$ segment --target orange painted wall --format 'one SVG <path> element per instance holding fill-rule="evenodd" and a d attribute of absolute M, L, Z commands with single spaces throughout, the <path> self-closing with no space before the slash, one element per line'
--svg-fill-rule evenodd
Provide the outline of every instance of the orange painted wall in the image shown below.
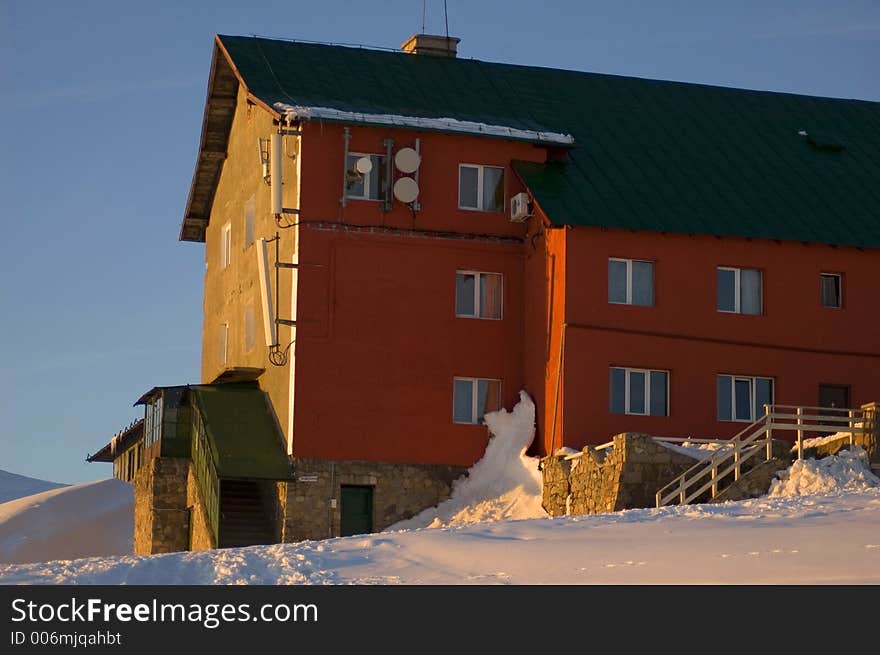
<path fill-rule="evenodd" d="M 633 232 L 584 228 L 567 231 L 566 338 L 565 371 L 565 444 L 575 447 L 603 442 L 620 431 L 642 431 L 657 435 L 728 438 L 740 430 L 744 424 L 716 421 L 716 375 L 722 373 L 775 377 L 775 402 L 782 404 L 817 405 L 819 383 L 850 385 L 853 405 L 880 399 L 880 331 L 878 327 L 876 283 L 880 252 L 786 242 Z M 608 370 L 612 365 L 670 370 L 670 415 L 666 417 L 610 415 Z M 607 261 L 610 256 L 655 261 L 655 307 L 640 307 L 607 303 Z M 759 316 L 724 314 L 716 311 L 716 267 L 722 265 L 763 270 L 764 314 Z M 819 272 L 836 272 L 844 274 L 844 309 L 822 309 L 819 292 Z"/>
<path fill-rule="evenodd" d="M 453 376 L 501 378 L 504 405 L 511 408 L 524 384 L 522 349 L 524 317 L 523 245 L 524 225 L 510 223 L 506 214 L 457 210 L 458 162 L 507 166 L 505 197 L 522 189 L 508 165 L 512 158 L 543 160 L 544 151 L 527 144 L 511 144 L 499 140 L 421 133 L 423 161 L 420 172 L 422 210 L 414 220 L 409 209 L 396 202 L 393 211 L 384 215 L 378 202 L 350 200 L 347 208 L 340 207 L 343 144 L 342 126 L 315 122 L 304 125 L 299 255 L 302 266 L 299 275 L 293 456 L 470 465 L 482 456 L 487 442 L 486 427 L 453 424 Z M 504 318 L 498 321 L 455 318 L 455 274 L 458 269 L 504 273 Z M 398 130 L 352 127 L 350 151 L 382 153 L 382 138 L 392 136 L 397 147 L 413 145 L 416 134 Z M 450 231 L 500 238 L 448 238 L 429 233 Z M 381 228 L 423 231 L 419 234 L 381 233 Z"/>

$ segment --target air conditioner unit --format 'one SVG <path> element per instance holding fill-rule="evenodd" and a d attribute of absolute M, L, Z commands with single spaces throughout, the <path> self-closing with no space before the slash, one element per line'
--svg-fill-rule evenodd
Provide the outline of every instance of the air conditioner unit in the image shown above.
<path fill-rule="evenodd" d="M 528 194 L 524 192 L 520 192 L 511 197 L 510 204 L 510 222 L 524 222 L 531 216 L 529 198 Z"/>

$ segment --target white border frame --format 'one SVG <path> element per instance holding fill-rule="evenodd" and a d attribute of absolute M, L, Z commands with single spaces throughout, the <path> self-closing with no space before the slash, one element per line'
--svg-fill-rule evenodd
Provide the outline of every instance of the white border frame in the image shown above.
<path fill-rule="evenodd" d="M 504 405 L 501 403 L 502 395 L 502 380 L 491 378 L 478 378 L 459 376 L 453 376 L 453 411 L 452 415 L 453 423 L 459 425 L 482 425 L 478 420 L 477 416 L 478 390 L 478 385 L 475 383 L 479 381 L 498 382 L 499 409 Z M 472 395 L 472 400 L 471 421 L 467 422 L 458 421 L 455 417 L 455 381 L 465 381 L 471 383 Z"/>
<path fill-rule="evenodd" d="M 608 300 L 608 304 L 627 305 L 641 307 L 654 307 L 656 303 L 656 296 L 654 286 L 655 277 L 654 272 L 655 264 L 655 260 L 639 259 L 631 259 L 616 257 L 609 257 L 608 262 L 615 261 L 626 263 L 626 299 L 624 302 Z M 651 264 L 652 268 L 652 303 L 649 305 L 635 304 L 632 301 L 633 286 L 632 279 L 633 262 L 646 263 Z M 610 273 L 608 276 L 610 283 Z"/>
<path fill-rule="evenodd" d="M 231 265 L 232 253 L 232 244 L 231 231 L 232 225 L 231 221 L 227 221 L 221 228 L 221 238 L 220 267 L 223 271 Z"/>
<path fill-rule="evenodd" d="M 506 167 L 487 164 L 459 163 L 458 168 L 458 190 L 457 205 L 459 210 L 470 211 L 476 211 L 488 213 L 496 213 L 505 214 L 507 204 L 506 193 Z M 503 191 L 502 196 L 502 207 L 498 210 L 483 208 L 484 169 L 491 168 L 501 170 Z M 461 205 L 461 168 L 476 168 L 478 172 L 477 181 L 477 207 L 467 207 Z"/>
<path fill-rule="evenodd" d="M 504 274 L 499 272 L 487 271 L 461 270 L 456 270 L 456 281 L 455 314 L 456 318 L 499 321 L 504 319 Z M 482 307 L 480 292 L 481 287 L 480 282 L 480 277 L 484 275 L 498 275 L 501 279 L 501 310 L 499 318 L 481 316 L 480 314 Z M 458 275 L 475 275 L 474 302 L 474 306 L 476 314 L 471 315 L 465 314 L 459 314 L 457 308 L 457 279 Z"/>
<path fill-rule="evenodd" d="M 380 160 L 385 157 L 385 153 L 365 153 L 348 151 L 348 156 L 358 158 L 365 157 L 376 158 Z M 346 188 L 346 198 L 349 200 L 361 200 L 377 202 L 383 201 L 381 197 L 373 198 L 365 196 L 353 196 L 350 191 Z M 376 172 L 376 167 L 382 164 L 377 162 L 371 171 L 363 176 L 364 190 L 366 193 L 368 191 L 372 177 Z M 348 171 L 348 164 L 346 161 L 346 171 Z M 344 184 L 348 184 L 347 178 Z M 381 188 L 378 192 L 381 193 Z"/>
<path fill-rule="evenodd" d="M 758 268 L 749 268 L 725 266 L 716 266 L 716 309 L 717 313 L 737 314 L 749 316 L 759 316 L 763 315 L 763 302 L 764 298 L 763 289 L 763 270 Z M 758 271 L 760 278 L 760 284 L 759 288 L 760 300 L 759 312 L 755 314 L 749 313 L 743 313 L 741 305 L 741 272 L 744 270 Z M 726 270 L 734 272 L 734 310 L 719 309 L 718 306 L 717 271 Z"/>
<path fill-rule="evenodd" d="M 766 380 L 770 382 L 771 386 L 771 393 L 770 404 L 775 403 L 776 389 L 776 385 L 775 378 L 763 376 L 754 376 L 730 374 L 718 373 L 716 376 L 716 390 L 717 388 L 717 378 L 726 377 L 731 379 L 731 394 L 730 401 L 731 413 L 729 419 L 721 418 L 718 410 L 716 397 L 716 419 L 720 422 L 728 422 L 751 423 L 759 418 L 755 415 L 756 385 L 757 380 Z M 736 388 L 735 381 L 749 381 L 749 403 L 751 418 L 747 419 L 736 418 Z"/>
<path fill-rule="evenodd" d="M 625 372 L 624 407 L 624 415 L 643 416 L 652 416 L 661 418 L 670 416 L 670 385 L 671 371 L 664 369 L 645 369 L 621 366 L 610 366 L 610 370 L 622 370 Z M 666 403 L 664 415 L 654 415 L 650 413 L 651 402 L 650 387 L 650 372 L 664 373 L 666 376 Z M 630 411 L 630 375 L 632 372 L 645 373 L 645 412 L 641 413 Z M 610 380 L 609 380 L 609 397 L 611 393 Z"/>
<path fill-rule="evenodd" d="M 830 272 L 820 271 L 820 307 L 823 309 L 843 309 L 844 288 L 843 285 L 843 274 L 836 272 Z M 821 281 L 823 277 L 838 277 L 838 306 L 828 306 L 823 303 Z"/>

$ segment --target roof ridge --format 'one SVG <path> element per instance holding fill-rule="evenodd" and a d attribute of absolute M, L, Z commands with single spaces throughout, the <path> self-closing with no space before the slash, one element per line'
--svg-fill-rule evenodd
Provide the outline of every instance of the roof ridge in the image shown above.
<path fill-rule="evenodd" d="M 691 81 L 667 79 L 594 71 L 486 60 L 473 57 L 464 57 L 458 56 L 447 58 L 438 57 L 433 59 L 448 62 L 469 62 L 469 64 L 478 64 L 536 71 L 552 71 L 570 74 L 629 80 L 637 80 L 651 83 L 666 84 L 745 93 L 768 94 L 779 96 L 792 96 L 798 98 L 810 98 L 819 100 L 852 103 L 865 103 L 871 105 L 880 105 L 880 99 L 876 100 L 857 98 L 849 98 L 783 91 L 742 87 Z M 414 56 L 398 48 L 351 43 L 330 42 L 294 38 L 274 37 L 253 34 L 247 35 L 232 35 L 216 34 L 221 40 L 225 38 L 262 40 L 288 44 L 361 50 L 389 55 Z"/>

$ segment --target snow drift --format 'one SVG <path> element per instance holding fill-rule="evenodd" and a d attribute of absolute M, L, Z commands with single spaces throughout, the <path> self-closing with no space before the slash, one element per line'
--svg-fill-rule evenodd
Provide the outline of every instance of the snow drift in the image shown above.
<path fill-rule="evenodd" d="M 836 455 L 816 460 L 808 459 L 797 461 L 785 471 L 779 474 L 779 479 L 774 480 L 769 492 L 769 497 L 781 497 L 823 494 L 844 491 L 861 491 L 880 486 L 880 480 L 870 470 L 867 454 L 861 446 L 856 446 L 851 450 L 842 450 Z"/>
<path fill-rule="evenodd" d="M 410 518 L 390 526 L 386 531 L 422 528 L 427 527 L 434 528 L 510 519 L 522 519 L 546 517 L 546 513 L 541 506 L 542 494 L 542 481 L 537 459 L 523 455 L 535 436 L 535 405 L 526 392 L 520 391 L 520 400 L 510 413 L 504 409 L 487 414 L 485 418 L 491 437 L 484 456 L 469 470 L 468 476 L 455 482 L 449 499 Z"/>
<path fill-rule="evenodd" d="M 66 486 L 62 484 L 24 476 L 13 473 L 0 469 L 0 503 L 5 503 L 15 499 Z"/>
<path fill-rule="evenodd" d="M 133 490 L 130 484 L 112 479 L 53 489 L 0 504 L 0 563 L 21 563 L 100 556 L 131 554 L 132 550 L 133 528 Z"/>

